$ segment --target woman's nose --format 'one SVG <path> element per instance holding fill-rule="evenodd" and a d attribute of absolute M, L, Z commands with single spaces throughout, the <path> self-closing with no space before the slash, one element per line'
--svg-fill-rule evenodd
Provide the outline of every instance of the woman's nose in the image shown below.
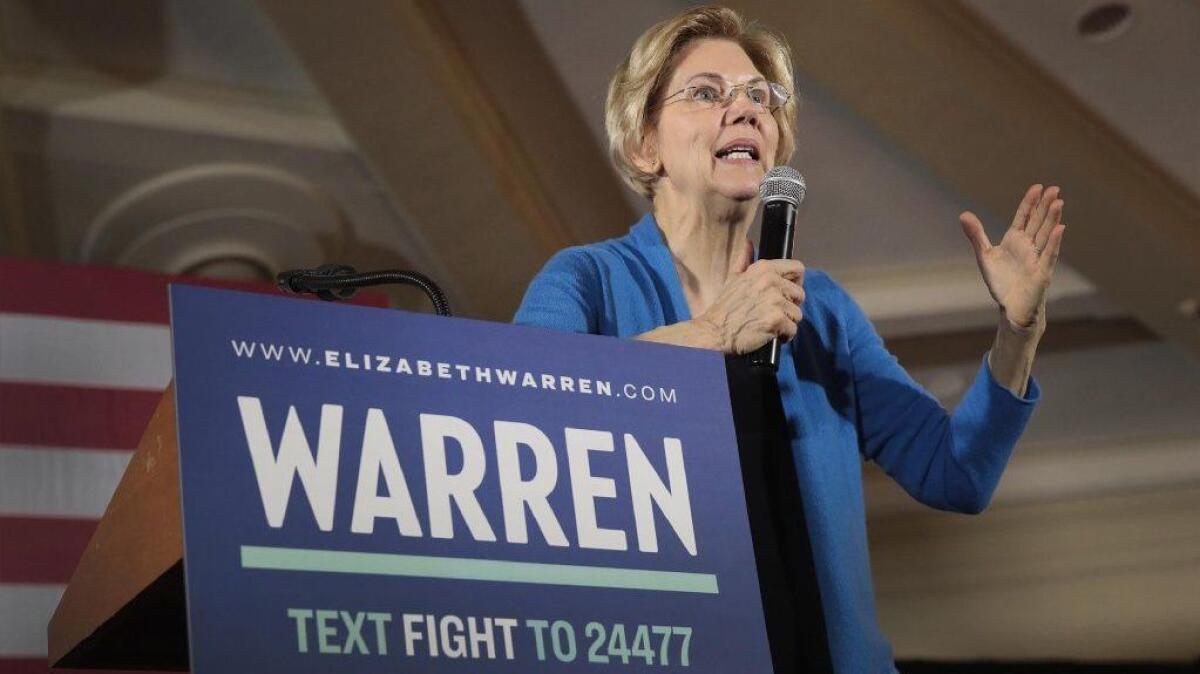
<path fill-rule="evenodd" d="M 727 124 L 733 124 L 741 122 L 747 122 L 754 126 L 759 125 L 759 108 L 751 100 L 748 91 L 739 88 L 732 91 L 732 100 L 727 102 L 725 112 Z"/>

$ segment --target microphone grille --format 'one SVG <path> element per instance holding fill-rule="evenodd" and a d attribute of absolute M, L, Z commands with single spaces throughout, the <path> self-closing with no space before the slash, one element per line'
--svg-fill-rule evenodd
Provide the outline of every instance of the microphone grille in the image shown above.
<path fill-rule="evenodd" d="M 798 206 L 806 196 L 806 184 L 802 175 L 795 169 L 789 166 L 779 166 L 769 171 L 760 182 L 759 191 L 763 203 L 779 200 L 789 201 Z"/>

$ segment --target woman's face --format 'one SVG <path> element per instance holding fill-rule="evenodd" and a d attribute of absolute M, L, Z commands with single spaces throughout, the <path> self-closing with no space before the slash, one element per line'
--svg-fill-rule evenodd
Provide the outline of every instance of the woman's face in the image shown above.
<path fill-rule="evenodd" d="M 665 173 L 656 186 L 657 193 L 670 189 L 690 202 L 707 202 L 717 197 L 738 201 L 750 200 L 758 196 L 758 185 L 764 174 L 773 167 L 778 140 L 777 122 L 770 113 L 755 107 L 743 90 L 739 90 L 730 105 L 702 106 L 681 93 L 661 107 L 657 124 L 650 140 Z M 686 46 L 663 94 L 665 98 L 689 86 L 723 80 L 726 88 L 764 78 L 741 47 L 733 41 L 706 38 Z M 749 157 L 743 152 L 728 153 L 732 145 L 753 147 Z"/>

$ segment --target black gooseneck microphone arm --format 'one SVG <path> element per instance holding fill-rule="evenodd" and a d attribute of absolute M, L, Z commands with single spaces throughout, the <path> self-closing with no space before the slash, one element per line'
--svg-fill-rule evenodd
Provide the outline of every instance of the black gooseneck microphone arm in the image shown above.
<path fill-rule="evenodd" d="M 441 289 L 428 277 L 418 272 L 398 270 L 386 270 L 358 273 L 351 265 L 327 264 L 314 269 L 298 269 L 281 272 L 277 276 L 277 285 L 282 291 L 296 293 L 311 293 L 326 301 L 344 300 L 350 298 L 358 288 L 378 285 L 393 284 L 411 285 L 420 288 L 430 299 L 438 316 L 452 316 L 447 299 Z"/>

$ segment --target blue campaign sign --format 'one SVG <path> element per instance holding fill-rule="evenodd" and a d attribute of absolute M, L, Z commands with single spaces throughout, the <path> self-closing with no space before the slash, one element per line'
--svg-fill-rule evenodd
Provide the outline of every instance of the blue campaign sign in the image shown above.
<path fill-rule="evenodd" d="M 771 671 L 722 357 L 712 352 L 473 321 L 175 285 L 171 297 L 192 672 L 203 674 L 250 672 L 590 672 L 619 671 L 762 672 Z"/>

